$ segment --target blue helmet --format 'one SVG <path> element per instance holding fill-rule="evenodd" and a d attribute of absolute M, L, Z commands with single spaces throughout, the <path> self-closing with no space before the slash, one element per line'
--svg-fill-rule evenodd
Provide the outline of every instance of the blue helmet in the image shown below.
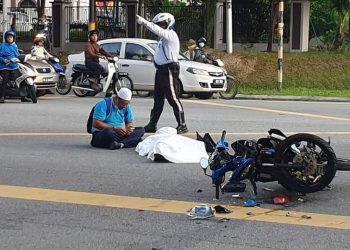
<path fill-rule="evenodd" d="M 7 31 L 6 31 L 4 35 L 5 39 L 9 36 L 13 36 L 14 40 L 16 37 L 16 33 L 14 31 L 10 30 L 9 30 Z"/>

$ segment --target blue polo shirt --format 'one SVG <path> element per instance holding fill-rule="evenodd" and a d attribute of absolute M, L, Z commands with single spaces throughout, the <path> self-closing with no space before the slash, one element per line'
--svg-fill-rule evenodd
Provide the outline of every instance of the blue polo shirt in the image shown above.
<path fill-rule="evenodd" d="M 94 110 L 93 119 L 97 120 L 102 121 L 112 126 L 117 128 L 126 126 L 124 125 L 131 122 L 134 120 L 134 114 L 132 110 L 130 103 L 126 108 L 120 109 L 115 105 L 113 100 L 113 98 L 111 103 L 110 112 L 107 117 L 107 105 L 106 101 L 103 99 L 97 103 Z M 92 133 L 100 130 L 92 126 Z"/>

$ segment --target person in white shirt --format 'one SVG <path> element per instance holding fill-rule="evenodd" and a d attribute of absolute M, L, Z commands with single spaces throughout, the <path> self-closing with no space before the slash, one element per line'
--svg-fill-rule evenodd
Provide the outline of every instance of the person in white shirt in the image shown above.
<path fill-rule="evenodd" d="M 34 38 L 34 45 L 32 49 L 31 50 L 31 55 L 36 57 L 37 60 L 49 60 L 50 57 L 54 57 L 49 53 L 48 53 L 46 49 L 44 47 L 44 41 L 43 37 L 39 36 L 38 36 Z"/>
<path fill-rule="evenodd" d="M 175 20 L 174 16 L 168 13 L 158 13 L 153 19 L 151 23 L 142 17 L 136 14 L 137 23 L 145 26 L 149 30 L 158 36 L 159 38 L 158 44 L 154 56 L 154 63 L 157 69 L 155 78 L 154 95 L 154 103 L 153 108 L 151 111 L 149 123 L 144 127 L 146 132 L 156 132 L 159 119 L 164 107 L 165 97 L 171 106 L 172 106 L 178 125 L 176 129 L 178 134 L 186 133 L 188 130 L 186 125 L 183 107 L 178 97 L 178 93 L 179 83 L 178 79 L 180 70 L 180 66 L 178 62 L 178 59 L 180 44 L 178 36 L 174 30 Z"/>

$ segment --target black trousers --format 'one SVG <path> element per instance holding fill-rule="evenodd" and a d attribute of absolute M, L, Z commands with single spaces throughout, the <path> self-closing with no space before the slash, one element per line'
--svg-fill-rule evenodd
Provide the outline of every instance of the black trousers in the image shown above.
<path fill-rule="evenodd" d="M 114 141 L 125 144 L 124 145 L 124 147 L 136 147 L 136 146 L 140 141 L 141 137 L 144 135 L 145 131 L 143 127 L 135 127 L 134 131 L 128 136 L 124 137 L 115 132 L 112 128 L 106 128 L 100 131 L 93 133 L 93 138 L 92 136 L 91 144 L 93 147 L 108 148 L 109 148 L 110 144 Z"/>
<path fill-rule="evenodd" d="M 100 81 L 100 76 L 103 71 L 104 73 L 104 69 L 98 62 L 88 61 L 89 62 L 85 62 L 85 66 L 91 71 L 91 75 L 93 75 L 98 81 L 99 83 Z"/>
<path fill-rule="evenodd" d="M 9 80 L 10 81 L 12 77 L 12 79 L 16 79 L 20 74 L 19 70 L 18 69 L 14 70 L 1 70 L 0 73 L 2 80 L 2 81 L 0 85 L 0 98 L 3 97 L 5 97 L 6 90 L 6 86 Z M 21 85 L 19 93 L 21 97 L 23 97 L 27 95 L 27 94 L 25 86 Z"/>
<path fill-rule="evenodd" d="M 153 107 L 154 119 L 157 123 L 164 107 L 165 98 L 167 99 L 168 103 L 172 106 L 174 113 L 183 112 L 183 107 L 178 97 L 179 79 L 178 81 L 180 68 L 178 63 L 174 63 L 171 67 L 165 66 L 161 66 L 157 68 L 155 79 L 154 98 L 154 105 Z"/>
<path fill-rule="evenodd" d="M 6 86 L 8 81 L 10 80 L 10 76 L 11 72 L 10 70 L 1 70 L 0 73 L 2 80 L 0 87 L 0 98 L 5 97 Z"/>

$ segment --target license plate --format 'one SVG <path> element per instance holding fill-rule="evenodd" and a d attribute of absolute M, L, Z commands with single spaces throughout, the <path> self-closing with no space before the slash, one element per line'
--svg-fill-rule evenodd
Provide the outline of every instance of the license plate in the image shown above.
<path fill-rule="evenodd" d="M 215 79 L 213 83 L 219 85 L 220 84 L 224 84 L 224 80 L 222 79 Z"/>
<path fill-rule="evenodd" d="M 50 77 L 44 77 L 43 80 L 43 82 L 51 82 L 52 80 L 52 78 Z"/>

